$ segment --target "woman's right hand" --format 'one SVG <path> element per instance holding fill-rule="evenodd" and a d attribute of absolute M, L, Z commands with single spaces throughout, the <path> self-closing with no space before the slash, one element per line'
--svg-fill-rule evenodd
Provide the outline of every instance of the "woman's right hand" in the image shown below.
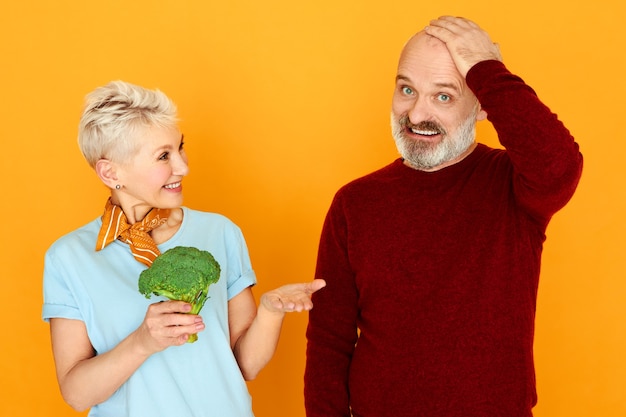
<path fill-rule="evenodd" d="M 146 313 L 144 320 L 141 325 L 137 330 L 138 339 L 140 343 L 144 348 L 147 355 L 161 351 L 171 346 L 177 346 L 185 344 L 191 335 L 204 330 L 205 326 L 201 316 L 188 314 L 191 309 L 191 304 L 181 301 L 165 301 L 156 303 L 150 305 Z"/>

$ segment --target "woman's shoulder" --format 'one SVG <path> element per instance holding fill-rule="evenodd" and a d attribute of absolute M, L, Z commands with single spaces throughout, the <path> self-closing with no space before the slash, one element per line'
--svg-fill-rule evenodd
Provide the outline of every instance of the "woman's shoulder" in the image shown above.
<path fill-rule="evenodd" d="M 184 218 L 190 223 L 202 222 L 207 223 L 223 224 L 236 225 L 230 218 L 225 215 L 219 213 L 213 212 L 203 211 L 186 207 L 182 207 L 183 211 Z"/>
<path fill-rule="evenodd" d="M 184 215 L 183 224 L 181 228 L 187 232 L 191 230 L 196 232 L 203 231 L 210 231 L 214 233 L 220 231 L 229 234 L 233 233 L 238 234 L 242 234 L 240 227 L 235 222 L 225 215 L 220 213 L 204 211 L 183 207 L 183 211 Z"/>
<path fill-rule="evenodd" d="M 163 247 L 159 246 L 162 251 L 175 246 L 192 246 L 200 248 L 212 247 L 216 245 L 222 245 L 226 242 L 229 244 L 240 244 L 243 240 L 243 234 L 240 228 L 230 219 L 224 215 L 218 213 L 202 211 L 186 207 L 182 207 L 184 216 L 181 226 L 176 234 L 170 239 L 164 243 Z"/>
<path fill-rule="evenodd" d="M 91 250 L 95 249 L 95 244 L 101 223 L 101 218 L 99 217 L 86 224 L 63 235 L 55 240 L 50 246 L 47 251 L 49 253 L 55 253 L 69 251 L 74 252 L 80 248 L 88 248 Z"/>

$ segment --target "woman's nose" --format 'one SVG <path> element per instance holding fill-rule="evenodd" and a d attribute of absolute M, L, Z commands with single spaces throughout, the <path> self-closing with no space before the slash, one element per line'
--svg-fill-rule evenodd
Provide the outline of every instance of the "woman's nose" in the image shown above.
<path fill-rule="evenodd" d="M 184 176 L 188 174 L 189 170 L 187 158 L 184 154 L 179 154 L 177 158 L 175 158 L 175 162 L 173 172 L 176 175 Z"/>

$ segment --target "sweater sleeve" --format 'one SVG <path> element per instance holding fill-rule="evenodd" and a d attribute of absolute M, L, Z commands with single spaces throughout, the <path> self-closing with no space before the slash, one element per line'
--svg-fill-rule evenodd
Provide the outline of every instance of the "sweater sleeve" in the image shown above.
<path fill-rule="evenodd" d="M 331 205 L 324 224 L 320 241 L 316 271 L 316 278 L 326 279 L 327 284 L 325 288 L 313 294 L 314 307 L 309 313 L 309 322 L 307 330 L 307 353 L 304 383 L 305 405 L 307 417 L 350 417 L 348 385 L 349 369 L 357 338 L 357 293 L 354 274 L 350 268 L 347 249 L 347 223 L 341 206 L 340 191 Z"/>
<path fill-rule="evenodd" d="M 483 61 L 471 68 L 467 75 L 467 83 L 477 97 L 489 120 L 493 125 L 511 161 L 514 173 L 513 184 L 513 191 L 519 205 L 525 209 L 529 215 L 546 226 L 550 218 L 570 200 L 578 184 L 582 170 L 582 157 L 578 145 L 568 130 L 557 117 L 539 99 L 534 91 L 519 77 L 513 74 L 500 61 Z"/>

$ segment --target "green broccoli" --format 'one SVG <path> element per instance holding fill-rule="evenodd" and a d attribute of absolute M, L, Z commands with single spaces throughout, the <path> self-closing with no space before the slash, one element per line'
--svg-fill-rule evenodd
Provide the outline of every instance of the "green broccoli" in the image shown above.
<path fill-rule="evenodd" d="M 166 297 L 172 300 L 180 300 L 191 304 L 192 308 L 189 314 L 198 314 L 208 298 L 209 286 L 220 279 L 220 265 L 209 252 L 192 247 L 177 246 L 166 251 L 157 257 L 149 268 L 141 272 L 138 283 L 139 292 L 149 299 L 152 294 Z M 189 344 L 197 341 L 197 334 L 191 334 L 188 340 Z"/>

